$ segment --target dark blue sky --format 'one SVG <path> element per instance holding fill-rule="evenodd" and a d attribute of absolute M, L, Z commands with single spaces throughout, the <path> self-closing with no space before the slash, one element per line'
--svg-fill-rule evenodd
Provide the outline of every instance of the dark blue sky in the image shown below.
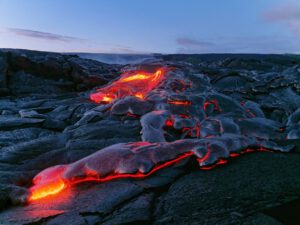
<path fill-rule="evenodd" d="M 22 48 L 42 50 L 70 52 L 99 52 L 142 53 L 156 52 L 165 53 L 208 53 L 212 52 L 273 53 L 300 53 L 300 0 L 294 0 L 169 0 L 0 0 L 0 48 Z"/>

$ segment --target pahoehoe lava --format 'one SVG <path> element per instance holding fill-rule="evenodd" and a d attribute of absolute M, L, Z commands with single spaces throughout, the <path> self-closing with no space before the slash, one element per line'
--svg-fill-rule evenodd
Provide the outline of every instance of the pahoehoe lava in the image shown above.
<path fill-rule="evenodd" d="M 196 83 L 202 83 L 203 79 L 199 79 L 187 89 L 173 90 L 167 82 L 172 82 L 177 85 L 185 80 L 191 83 L 183 73 L 174 80 L 177 71 L 173 69 L 174 74 L 164 77 L 167 69 L 160 69 L 153 73 L 141 72 L 134 72 L 130 75 L 125 74 L 111 84 L 97 90 L 99 92 L 91 94 L 91 100 L 100 103 L 112 103 L 111 107 L 115 109 L 121 108 L 121 112 L 141 116 L 142 134 L 142 142 L 119 144 L 113 145 L 71 164 L 55 166 L 39 173 L 34 179 L 34 186 L 30 188 L 29 201 L 33 201 L 51 195 L 55 195 L 69 186 L 79 182 L 94 181 L 103 182 L 118 178 L 141 178 L 149 176 L 154 172 L 192 155 L 197 156 L 200 166 L 210 166 L 230 157 L 230 153 L 237 154 L 248 149 L 257 149 L 261 150 L 268 149 L 277 150 L 285 152 L 290 150 L 293 146 L 281 147 L 268 140 L 272 138 L 272 132 L 280 131 L 279 125 L 266 120 L 257 121 L 251 118 L 257 118 L 251 110 L 250 119 L 247 115 L 247 110 L 242 107 L 228 110 L 228 112 L 240 114 L 235 118 L 223 116 L 224 110 L 219 105 L 218 101 L 225 97 L 217 93 L 218 97 L 213 96 L 214 91 L 201 90 L 197 87 Z M 187 139 L 183 136 L 180 137 L 181 141 L 166 142 L 163 129 L 167 122 L 167 117 L 172 118 L 169 126 L 177 130 L 181 130 L 181 135 L 189 136 L 199 140 Z M 248 136 L 246 132 L 242 133 L 238 121 L 249 123 L 254 127 L 258 127 L 261 122 L 265 133 L 263 139 L 259 140 L 258 131 L 255 139 L 255 135 Z M 144 100 L 153 107 L 149 113 L 135 111 L 133 105 L 142 105 Z M 210 114 L 206 112 L 209 105 L 214 105 L 211 113 L 218 112 L 209 120 Z M 202 131 L 202 127 L 207 128 L 208 132 Z M 239 105 L 234 100 L 231 104 Z M 192 105 L 196 105 L 194 109 L 190 109 Z M 199 132 L 192 132 L 198 128 Z M 165 78 L 165 83 L 160 84 Z M 182 118 L 182 113 L 187 116 Z M 207 97 L 210 93 L 213 97 Z M 195 89 L 192 93 L 190 89 Z M 202 119 L 201 115 L 206 115 Z M 216 123 L 215 127 L 211 128 Z M 212 98 L 219 98 L 210 100 Z"/>
<path fill-rule="evenodd" d="M 71 224 L 72 218 L 87 221 L 94 217 L 95 223 L 120 224 L 117 219 L 142 203 L 151 208 L 153 203 L 160 207 L 168 198 L 168 192 L 160 194 L 161 187 L 176 186 L 178 177 L 197 173 L 197 168 L 188 166 L 197 164 L 200 170 L 210 170 L 221 164 L 231 164 L 228 159 L 251 152 L 272 152 L 257 154 L 256 158 L 267 153 L 269 157 L 296 157 L 292 150 L 296 147 L 297 153 L 300 124 L 300 79 L 299 60 L 291 56 L 269 55 L 193 55 L 189 56 L 173 55 L 159 56 L 144 63 L 123 66 L 106 64 L 73 56 L 50 53 L 15 50 L 2 50 L 0 56 L 0 93 L 5 96 L 0 101 L 0 141 L 1 194 L 1 207 L 7 210 L 0 214 L 0 223 L 5 220 L 7 224 L 46 223 L 67 221 Z M 166 219 L 162 213 L 150 209 L 142 215 L 137 214 L 127 221 L 150 221 L 157 224 L 180 224 L 181 218 L 176 222 Z M 103 206 L 82 204 L 83 201 L 98 201 Z M 7 208 L 11 204 L 25 204 Z M 241 157 L 235 160 L 237 166 Z M 222 173 L 222 168 L 214 173 Z M 223 224 L 230 224 L 231 219 Z"/>

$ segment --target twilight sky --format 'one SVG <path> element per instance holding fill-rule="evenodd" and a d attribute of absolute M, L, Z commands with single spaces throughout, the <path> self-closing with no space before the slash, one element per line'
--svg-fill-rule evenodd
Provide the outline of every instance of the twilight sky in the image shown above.
<path fill-rule="evenodd" d="M 117 53 L 222 53 L 228 52 L 233 53 L 300 53 L 300 0 L 0 0 L 0 48 L 21 48 L 65 52 L 94 52 Z"/>

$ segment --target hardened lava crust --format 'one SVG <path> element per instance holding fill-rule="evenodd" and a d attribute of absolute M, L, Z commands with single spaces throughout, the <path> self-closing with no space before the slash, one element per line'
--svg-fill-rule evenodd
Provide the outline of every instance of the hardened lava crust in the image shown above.
<path fill-rule="evenodd" d="M 200 55 L 156 55 L 148 56 L 138 64 L 121 65 L 104 63 L 71 55 L 23 50 L 1 49 L 0 57 L 0 224 L 39 224 L 43 225 L 66 224 L 84 225 L 97 224 L 250 224 L 299 224 L 300 190 L 300 58 L 296 55 L 214 54 Z"/>

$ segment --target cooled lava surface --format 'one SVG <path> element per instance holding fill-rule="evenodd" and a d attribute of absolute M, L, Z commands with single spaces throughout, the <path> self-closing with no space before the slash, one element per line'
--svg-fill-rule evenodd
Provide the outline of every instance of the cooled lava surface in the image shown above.
<path fill-rule="evenodd" d="M 285 221 L 284 215 L 274 218 L 272 208 L 299 197 L 300 183 L 299 157 L 300 121 L 300 60 L 292 56 L 270 55 L 172 55 L 162 56 L 137 65 L 117 66 L 67 55 L 17 50 L 2 50 L 0 56 L 0 74 L 3 78 L 0 82 L 0 92 L 4 97 L 0 99 L 0 130 L 1 206 L 4 210 L 0 215 L 0 224 L 217 224 L 228 224 L 237 223 L 252 224 L 256 221 L 266 224 Z"/>

